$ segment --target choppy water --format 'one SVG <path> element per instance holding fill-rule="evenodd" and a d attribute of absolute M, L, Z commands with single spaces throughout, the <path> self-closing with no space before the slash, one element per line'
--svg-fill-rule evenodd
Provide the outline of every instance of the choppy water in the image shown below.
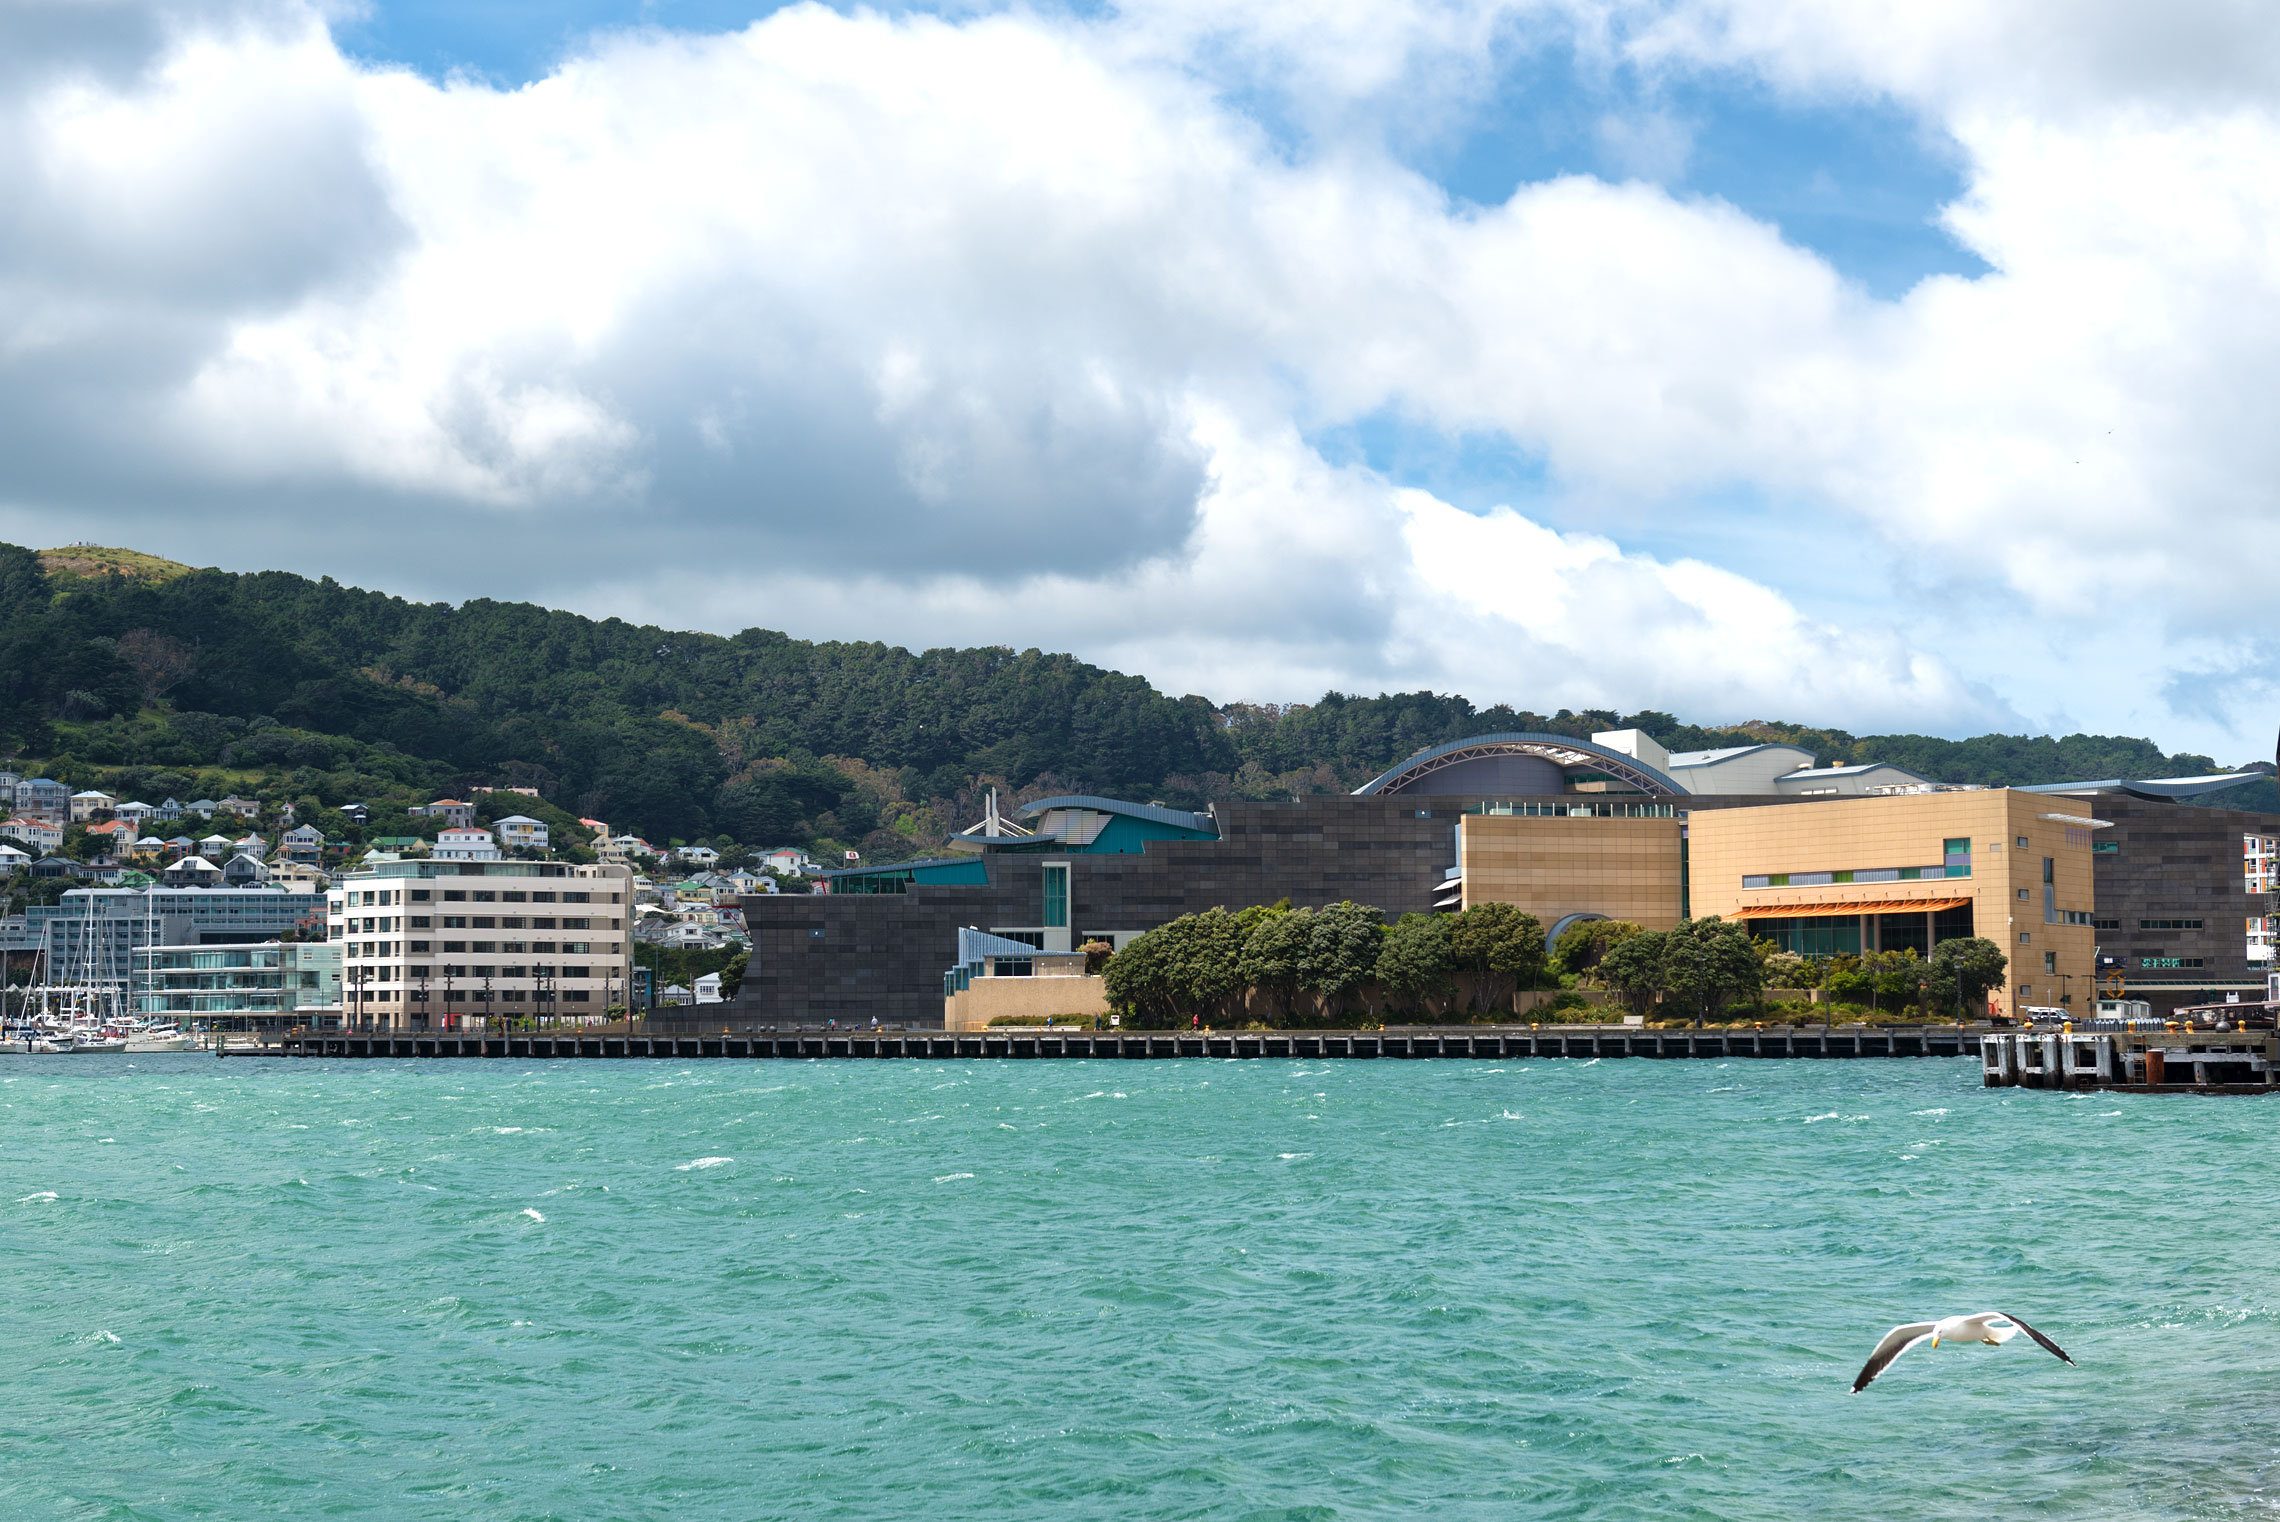
<path fill-rule="evenodd" d="M 1972 1062 L 229 1063 L 184 1058 L 0 1058 L 0 1518 L 827 1518 L 2204 1517 L 2266 1512 L 2280 1490 L 2269 1102 L 1983 1092 Z M 1911 1355 L 1860 1398 L 1845 1392 L 1869 1345 L 1895 1320 L 1995 1306 L 2033 1319 L 2078 1358 L 2072 1371 L 2026 1345 Z"/>

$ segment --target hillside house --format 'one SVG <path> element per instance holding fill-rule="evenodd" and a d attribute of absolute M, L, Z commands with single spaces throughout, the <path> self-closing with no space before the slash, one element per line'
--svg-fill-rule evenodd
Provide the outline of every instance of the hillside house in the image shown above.
<path fill-rule="evenodd" d="M 13 838 L 29 849 L 40 854 L 52 853 L 61 847 L 65 831 L 61 825 L 32 815 L 20 814 L 0 822 L 0 837 Z"/>
<path fill-rule="evenodd" d="M 528 816 L 517 814 L 497 820 L 494 824 L 500 845 L 506 850 L 547 850 L 549 842 L 549 833 L 547 824 Z"/>
<path fill-rule="evenodd" d="M 22 779 L 14 785 L 14 812 L 20 816 L 27 816 L 58 825 L 69 823 L 69 803 L 71 791 L 65 784 L 48 778 Z"/>
<path fill-rule="evenodd" d="M 432 854 L 437 860 L 494 861 L 501 859 L 501 852 L 490 830 L 472 826 L 445 828 L 440 832 Z"/>

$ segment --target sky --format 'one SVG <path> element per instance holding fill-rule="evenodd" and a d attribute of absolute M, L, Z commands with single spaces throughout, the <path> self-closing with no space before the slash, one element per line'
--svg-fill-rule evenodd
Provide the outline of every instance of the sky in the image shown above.
<path fill-rule="evenodd" d="M 2077 0 L 1376 0 L 768 7 L 717 0 L 0 0 L 0 540 L 123 544 L 200 565 L 298 571 L 429 600 L 522 599 L 682 628 L 1062 650 L 1220 701 L 1427 688 L 1533 708 L 1659 708 L 1703 724 L 1774 718 L 1877 732 L 2130 732 L 2234 764 L 2272 754 L 2275 643 L 2263 611 L 2279 546 L 2280 8 L 2237 0 Z"/>

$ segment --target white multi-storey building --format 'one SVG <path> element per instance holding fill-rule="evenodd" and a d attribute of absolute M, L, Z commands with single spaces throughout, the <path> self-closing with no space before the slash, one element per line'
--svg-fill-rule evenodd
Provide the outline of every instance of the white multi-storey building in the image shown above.
<path fill-rule="evenodd" d="M 600 1020 L 613 1005 L 626 1005 L 631 974 L 631 875 L 624 867 L 546 862 L 428 860 L 377 862 L 348 875 L 330 894 L 329 937 L 343 944 L 344 1019 L 352 1028 L 458 1029 L 488 1019 Z"/>
<path fill-rule="evenodd" d="M 490 831 L 479 827 L 452 827 L 440 831 L 432 853 L 434 858 L 443 860 L 486 861 L 499 859 L 502 853 Z"/>

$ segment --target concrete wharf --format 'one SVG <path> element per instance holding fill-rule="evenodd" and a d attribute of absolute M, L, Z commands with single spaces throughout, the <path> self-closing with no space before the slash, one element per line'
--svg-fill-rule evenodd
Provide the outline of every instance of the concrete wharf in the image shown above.
<path fill-rule="evenodd" d="M 290 1036 L 260 1052 L 234 1047 L 227 1054 L 339 1058 L 646 1059 L 1152 1059 L 1207 1058 L 1399 1059 L 1626 1058 L 1693 1059 L 1966 1057 L 1975 1050 L 1970 1032 L 1951 1028 L 1845 1031 L 1779 1030 L 1659 1030 L 1579 1028 L 1387 1031 L 1107 1032 L 835 1032 L 687 1034 L 520 1034 L 310 1033 Z"/>
<path fill-rule="evenodd" d="M 1984 1086 L 2137 1092 L 2208 1093 L 2271 1093 L 2280 1070 L 2280 1034 L 2268 1028 L 2239 1030 L 2190 1029 L 2101 1031 L 2031 1030 L 1989 1032 L 1980 1037 Z"/>

